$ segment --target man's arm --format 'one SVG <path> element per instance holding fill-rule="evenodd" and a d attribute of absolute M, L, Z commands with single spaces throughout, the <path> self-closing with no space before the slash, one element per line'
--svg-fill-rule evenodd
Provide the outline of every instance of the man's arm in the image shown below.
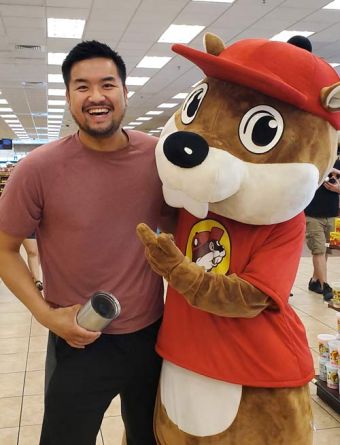
<path fill-rule="evenodd" d="M 100 333 L 87 331 L 79 326 L 76 321 L 76 315 L 81 305 L 75 305 L 70 307 L 54 309 L 50 307 L 34 284 L 29 270 L 20 254 L 20 246 L 23 240 L 22 238 L 15 237 L 0 231 L 0 275 L 5 284 L 20 301 L 30 310 L 32 314 L 39 322 L 59 336 L 65 339 L 72 347 L 79 348 L 84 348 L 84 346 L 93 342 L 99 337 Z"/>

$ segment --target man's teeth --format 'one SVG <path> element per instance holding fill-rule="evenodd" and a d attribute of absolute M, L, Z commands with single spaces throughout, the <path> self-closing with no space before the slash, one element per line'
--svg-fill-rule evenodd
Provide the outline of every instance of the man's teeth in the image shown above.
<path fill-rule="evenodd" d="M 88 113 L 92 115 L 102 114 L 106 114 L 110 111 L 109 110 L 104 108 L 102 109 L 94 109 L 88 110 Z"/>

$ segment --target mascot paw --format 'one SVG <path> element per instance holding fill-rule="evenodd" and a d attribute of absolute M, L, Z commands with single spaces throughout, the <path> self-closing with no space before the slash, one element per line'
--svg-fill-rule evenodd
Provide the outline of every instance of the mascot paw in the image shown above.
<path fill-rule="evenodd" d="M 173 269 L 183 262 L 184 256 L 174 243 L 173 236 L 169 234 L 162 233 L 158 235 L 154 232 L 145 224 L 143 222 L 137 226 L 137 235 L 145 247 L 145 254 L 148 261 L 153 270 L 164 277 L 168 280 Z"/>

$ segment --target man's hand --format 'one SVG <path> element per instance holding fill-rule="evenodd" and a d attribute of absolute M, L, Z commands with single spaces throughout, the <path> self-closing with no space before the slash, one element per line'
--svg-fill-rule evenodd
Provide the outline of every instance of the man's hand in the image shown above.
<path fill-rule="evenodd" d="M 323 183 L 324 187 L 330 191 L 340 194 L 340 180 L 338 179 L 334 176 L 332 176 L 335 182 L 332 182 L 326 181 Z"/>
<path fill-rule="evenodd" d="M 142 223 L 137 226 L 137 234 L 139 238 L 145 246 L 145 255 L 153 270 L 164 277 L 169 281 L 170 275 L 174 268 L 183 262 L 185 258 L 181 251 L 175 246 L 172 235 L 163 233 L 157 236 L 147 225 Z"/>
<path fill-rule="evenodd" d="M 47 328 L 66 341 L 71 347 L 83 349 L 87 345 L 93 343 L 101 334 L 101 332 L 95 332 L 89 331 L 79 326 L 76 320 L 76 316 L 81 306 L 79 304 L 73 306 L 55 309 L 51 308 L 42 321 L 42 322 Z"/>

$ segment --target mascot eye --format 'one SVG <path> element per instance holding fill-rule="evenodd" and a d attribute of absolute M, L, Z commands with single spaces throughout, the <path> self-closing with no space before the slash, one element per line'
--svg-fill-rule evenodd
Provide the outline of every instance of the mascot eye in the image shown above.
<path fill-rule="evenodd" d="M 283 133 L 284 127 L 283 119 L 280 113 L 272 107 L 264 105 L 260 105 L 249 110 L 242 118 L 239 128 L 239 136 L 243 145 L 244 145 L 246 149 L 255 154 L 262 154 L 267 152 L 273 148 L 279 141 Z"/>
<path fill-rule="evenodd" d="M 207 92 L 208 88 L 208 84 L 202 83 L 193 91 L 190 94 L 186 99 L 182 109 L 181 115 L 181 119 L 183 124 L 188 124 L 192 122 L 195 117 L 200 106 Z"/>

